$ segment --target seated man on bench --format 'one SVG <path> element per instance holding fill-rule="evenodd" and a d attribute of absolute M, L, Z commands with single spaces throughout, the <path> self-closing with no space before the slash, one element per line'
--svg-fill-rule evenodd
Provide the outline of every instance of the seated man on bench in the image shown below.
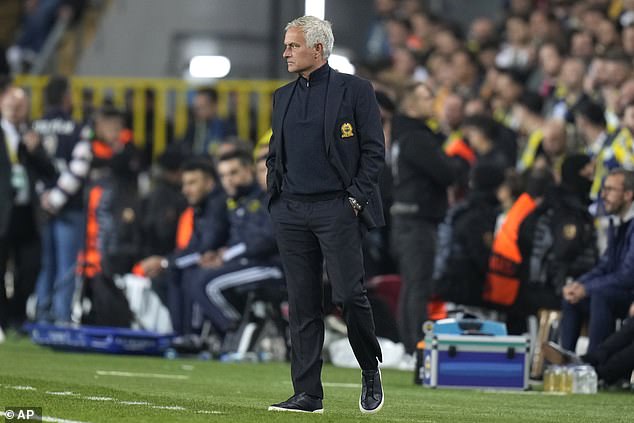
<path fill-rule="evenodd" d="M 563 295 L 561 331 L 562 348 L 574 351 L 584 318 L 589 318 L 589 340 L 588 353 L 593 352 L 599 344 L 614 332 L 616 319 L 626 317 L 628 309 L 634 298 L 634 172 L 617 168 L 612 170 L 606 178 L 600 194 L 606 211 L 621 222 L 616 228 L 612 219 L 610 224 L 607 249 L 596 266 L 573 282 L 563 287 Z"/>
<path fill-rule="evenodd" d="M 225 247 L 204 253 L 200 261 L 201 267 L 192 286 L 194 290 L 192 296 L 213 325 L 218 335 L 222 338 L 240 322 L 241 316 L 247 301 L 247 292 L 261 288 L 267 284 L 283 284 L 283 275 L 277 253 L 277 247 L 268 213 L 265 207 L 264 193 L 255 181 L 253 161 L 249 152 L 235 151 L 220 156 L 217 167 L 220 179 L 227 196 L 227 209 L 229 220 L 229 239 Z"/>

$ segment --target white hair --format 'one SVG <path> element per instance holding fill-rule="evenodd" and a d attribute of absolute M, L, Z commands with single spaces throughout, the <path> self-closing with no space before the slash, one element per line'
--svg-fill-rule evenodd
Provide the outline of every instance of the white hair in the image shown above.
<path fill-rule="evenodd" d="M 290 28 L 298 28 L 303 31 L 307 45 L 313 47 L 318 44 L 322 44 L 323 48 L 323 59 L 327 60 L 329 57 L 332 51 L 334 43 L 334 36 L 332 30 L 332 26 L 330 22 L 316 17 L 307 15 L 295 19 L 287 24 L 284 31 L 286 31 Z"/>

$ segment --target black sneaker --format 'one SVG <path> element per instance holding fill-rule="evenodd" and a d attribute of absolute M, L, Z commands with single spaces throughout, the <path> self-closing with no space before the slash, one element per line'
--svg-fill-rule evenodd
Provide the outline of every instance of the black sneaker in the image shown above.
<path fill-rule="evenodd" d="M 170 347 L 182 354 L 196 354 L 203 351 L 206 348 L 201 337 L 195 334 L 186 334 L 186 335 L 175 337 L 171 342 Z"/>
<path fill-rule="evenodd" d="M 382 387 L 380 370 L 362 370 L 362 390 L 359 402 L 360 412 L 369 414 L 378 412 L 382 407 L 384 403 L 384 397 Z"/>
<path fill-rule="evenodd" d="M 292 412 L 315 413 L 323 414 L 323 406 L 322 401 L 320 398 L 312 396 L 302 392 L 293 396 L 285 401 L 269 406 L 268 411 L 285 411 Z"/>

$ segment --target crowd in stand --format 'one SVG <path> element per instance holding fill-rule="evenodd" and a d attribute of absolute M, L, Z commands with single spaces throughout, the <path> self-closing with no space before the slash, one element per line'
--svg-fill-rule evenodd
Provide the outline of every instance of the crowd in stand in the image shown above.
<path fill-rule="evenodd" d="M 602 0 L 572 1 L 511 0 L 501 20 L 478 16 L 466 29 L 424 10 L 417 1 L 376 0 L 376 20 L 369 34 L 362 72 L 374 82 L 384 119 L 388 171 L 384 174 L 391 224 L 379 241 L 390 254 L 369 268 L 380 273 L 399 272 L 402 280 L 399 303 L 399 333 L 407 351 L 411 352 L 422 335 L 421 324 L 429 317 L 427 303 L 439 299 L 479 310 L 497 310 L 505 319 L 510 333 L 525 333 L 527 317 L 541 310 L 562 310 L 560 333 L 563 348 L 574 351 L 582 326 L 587 325 L 590 353 L 599 349 L 623 319 L 634 313 L 634 247 L 632 235 L 634 147 L 632 135 L 634 106 L 631 38 L 634 33 L 634 2 Z M 634 360 L 620 361 L 631 372 Z M 634 350 L 634 339 L 629 339 L 629 352 Z"/>
<path fill-rule="evenodd" d="M 387 160 L 381 183 L 388 227 L 369 233 L 364 244 L 367 278 L 397 272 L 401 278 L 398 314 L 374 317 L 394 320 L 407 353 L 413 353 L 433 301 L 442 301 L 477 310 L 495 310 L 506 320 L 510 333 L 525 333 L 527 318 L 542 309 L 562 311 L 560 335 L 563 348 L 573 351 L 583 326 L 588 325 L 589 352 L 603 351 L 615 329 L 629 330 L 634 309 L 634 185 L 634 1 L 590 0 L 577 1 L 511 0 L 501 20 L 478 16 L 465 29 L 427 11 L 415 0 L 375 0 L 376 16 L 357 70 L 373 82 L 382 114 Z M 81 125 L 71 119 L 67 81 L 53 78 L 46 89 L 47 112 L 43 118 L 29 122 L 27 93 L 7 82 L 2 85 L 0 162 L 0 274 L 4 274 L 8 256 L 13 258 L 11 296 L 0 288 L 0 324 L 5 328 L 23 323 L 26 298 L 35 290 L 37 301 L 35 319 L 42 322 L 70 322 L 75 279 L 80 274 L 93 307 L 83 312 L 85 322 L 127 326 L 132 320 L 112 282 L 113 275 L 132 272 L 149 277 L 169 310 L 174 329 L 181 335 L 198 334 L 203 320 L 209 320 L 221 338 L 237 324 L 244 310 L 246 290 L 284 286 L 267 212 L 263 207 L 266 147 L 235 139 L 235 125 L 217 117 L 217 97 L 213 88 L 197 91 L 192 107 L 192 121 L 183 140 L 174 140 L 152 168 L 153 184 L 149 192 L 138 192 L 137 177 L 148 165 L 134 145 L 124 114 L 107 106 Z M 634 352 L 619 364 L 632 372 Z M 634 339 L 627 338 L 624 348 L 634 348 Z"/>

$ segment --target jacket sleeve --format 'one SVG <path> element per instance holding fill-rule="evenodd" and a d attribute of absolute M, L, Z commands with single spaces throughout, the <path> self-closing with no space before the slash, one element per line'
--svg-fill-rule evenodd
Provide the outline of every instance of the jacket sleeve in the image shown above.
<path fill-rule="evenodd" d="M 634 290 L 634 231 L 630 228 L 626 244 L 627 251 L 624 256 L 622 261 L 616 270 L 612 272 L 608 272 L 607 268 L 608 258 L 607 254 L 603 255 L 599 264 L 590 272 L 582 276 L 579 281 L 583 283 L 588 294 L 607 287 L 628 290 Z"/>
<path fill-rule="evenodd" d="M 360 159 L 358 169 L 346 191 L 365 205 L 371 196 L 374 188 L 378 183 L 379 175 L 385 163 L 385 157 L 384 136 L 378 106 L 372 86 L 369 82 L 363 81 L 356 100 L 355 119 L 358 128 L 360 148 Z"/>
<path fill-rule="evenodd" d="M 201 254 L 207 251 L 215 250 L 225 245 L 228 238 L 228 234 L 229 222 L 224 197 L 220 197 L 215 201 L 210 202 L 204 216 L 197 218 L 195 225 L 194 232 L 187 246 L 181 250 L 176 250 L 167 257 L 169 266 L 182 267 L 187 267 L 176 263 L 176 260 L 196 254 Z"/>
<path fill-rule="evenodd" d="M 265 258 L 277 253 L 277 245 L 269 215 L 261 208 L 257 213 L 258 229 L 254 236 L 247 238 L 246 243 L 246 257 L 261 258 Z"/>
<path fill-rule="evenodd" d="M 243 234 L 243 241 L 228 248 L 225 253 L 223 260 L 228 261 L 240 258 L 262 259 L 266 259 L 277 253 L 277 245 L 269 215 L 264 208 L 260 207 L 256 212 L 251 214 L 248 229 L 248 233 Z"/>
<path fill-rule="evenodd" d="M 28 169 L 34 172 L 38 179 L 47 180 L 53 179 L 57 177 L 57 172 L 53 163 L 42 146 L 41 143 L 34 151 L 30 152 L 25 148 L 27 147 L 21 145 L 19 151 L 23 153 L 24 160 Z"/>
<path fill-rule="evenodd" d="M 608 273 L 608 262 L 609 262 L 607 254 L 603 254 L 599 259 L 598 263 L 589 271 L 581 276 L 580 275 L 579 282 L 586 284 L 591 280 L 595 280 L 602 277 Z"/>
<path fill-rule="evenodd" d="M 224 245 L 228 239 L 229 233 L 229 221 L 225 201 L 220 201 L 220 198 L 219 201 L 213 201 L 210 205 L 210 209 L 206 214 L 204 223 L 204 227 L 200 229 L 201 236 L 200 241 L 196 247 L 196 251 L 200 252 L 204 252 L 218 249 Z"/>
<path fill-rule="evenodd" d="M 66 203 L 71 196 L 78 192 L 88 175 L 90 168 L 92 158 L 92 154 L 90 142 L 86 140 L 82 140 L 77 143 L 73 149 L 70 162 L 67 169 L 63 170 L 58 179 L 55 186 L 50 190 L 49 199 L 52 206 L 57 210 L 61 209 Z"/>

